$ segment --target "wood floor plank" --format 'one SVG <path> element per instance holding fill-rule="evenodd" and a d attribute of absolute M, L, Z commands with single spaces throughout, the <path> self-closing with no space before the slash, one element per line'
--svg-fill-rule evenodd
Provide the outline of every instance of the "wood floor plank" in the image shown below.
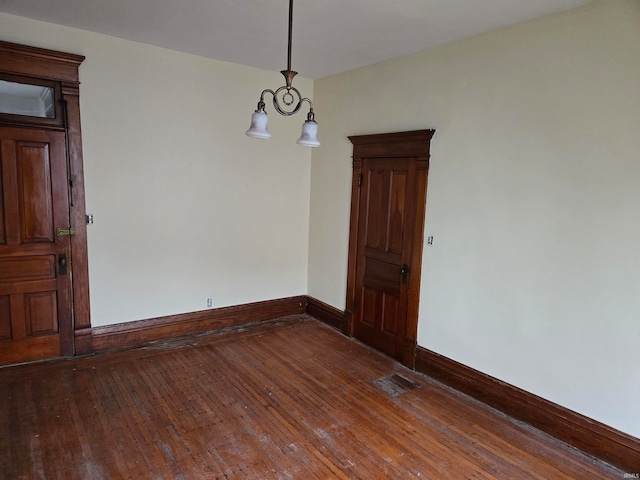
<path fill-rule="evenodd" d="M 83 358 L 0 369 L 0 430 L 0 477 L 4 479 L 223 479 L 236 478 L 259 479 L 591 479 L 622 478 L 624 473 L 418 373 L 306 316 L 302 315 L 215 335 L 198 335 L 157 343 L 147 347 Z M 418 387 L 396 396 L 376 386 L 375 380 L 398 373 Z"/>

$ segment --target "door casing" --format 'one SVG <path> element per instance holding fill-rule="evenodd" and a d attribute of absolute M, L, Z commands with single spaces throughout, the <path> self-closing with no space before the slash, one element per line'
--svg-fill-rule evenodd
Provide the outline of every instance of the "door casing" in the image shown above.
<path fill-rule="evenodd" d="M 348 264 L 346 302 L 343 326 L 343 333 L 352 337 L 353 329 L 354 307 L 358 308 L 356 302 L 357 294 L 356 290 L 358 258 L 363 253 L 358 251 L 360 199 L 360 187 L 363 162 L 368 158 L 386 158 L 411 159 L 416 165 L 413 181 L 415 188 L 415 210 L 414 227 L 412 233 L 408 283 L 406 328 L 403 343 L 401 362 L 410 368 L 414 368 L 417 343 L 417 331 L 425 216 L 428 172 L 430 153 L 430 141 L 435 133 L 433 129 L 392 133 L 354 136 L 348 137 L 353 145 L 353 165 Z"/>

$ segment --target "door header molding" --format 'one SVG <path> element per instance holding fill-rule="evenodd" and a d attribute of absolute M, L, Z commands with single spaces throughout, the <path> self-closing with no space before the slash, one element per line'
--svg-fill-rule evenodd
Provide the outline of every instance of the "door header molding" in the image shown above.
<path fill-rule="evenodd" d="M 394 157 L 415 157 L 428 159 L 430 142 L 436 131 L 433 129 L 411 131 L 352 136 L 348 137 L 353 145 L 353 156 L 354 160 L 365 157 L 370 158 L 383 157 L 387 158 Z"/>
<path fill-rule="evenodd" d="M 78 73 L 78 67 L 85 60 L 84 56 L 40 48 L 0 41 L 0 71 L 20 75 L 49 79 L 58 81 L 75 83 L 79 82 Z"/>

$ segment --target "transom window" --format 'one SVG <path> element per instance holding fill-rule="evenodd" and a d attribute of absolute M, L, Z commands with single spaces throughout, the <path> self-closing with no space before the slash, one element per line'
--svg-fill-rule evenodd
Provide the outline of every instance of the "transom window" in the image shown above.
<path fill-rule="evenodd" d="M 59 83 L 47 80 L 23 77 L 14 75 L 0 74 L 0 122 L 3 120 L 14 123 L 37 124 L 62 126 L 62 117 L 59 106 L 60 92 Z"/>
<path fill-rule="evenodd" d="M 0 80 L 0 113 L 43 118 L 55 118 L 54 90 L 52 87 L 40 86 Z"/>

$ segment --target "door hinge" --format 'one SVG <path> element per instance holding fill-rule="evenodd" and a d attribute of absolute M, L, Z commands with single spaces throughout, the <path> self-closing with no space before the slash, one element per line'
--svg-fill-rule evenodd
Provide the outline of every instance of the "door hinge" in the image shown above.
<path fill-rule="evenodd" d="M 58 237 L 65 236 L 72 236 L 76 235 L 75 228 L 71 227 L 67 227 L 69 228 L 58 228 L 56 229 L 56 233 Z"/>
<path fill-rule="evenodd" d="M 359 173 L 358 178 L 358 187 L 361 187 L 362 183 L 362 179 L 363 179 L 362 173 Z"/>

